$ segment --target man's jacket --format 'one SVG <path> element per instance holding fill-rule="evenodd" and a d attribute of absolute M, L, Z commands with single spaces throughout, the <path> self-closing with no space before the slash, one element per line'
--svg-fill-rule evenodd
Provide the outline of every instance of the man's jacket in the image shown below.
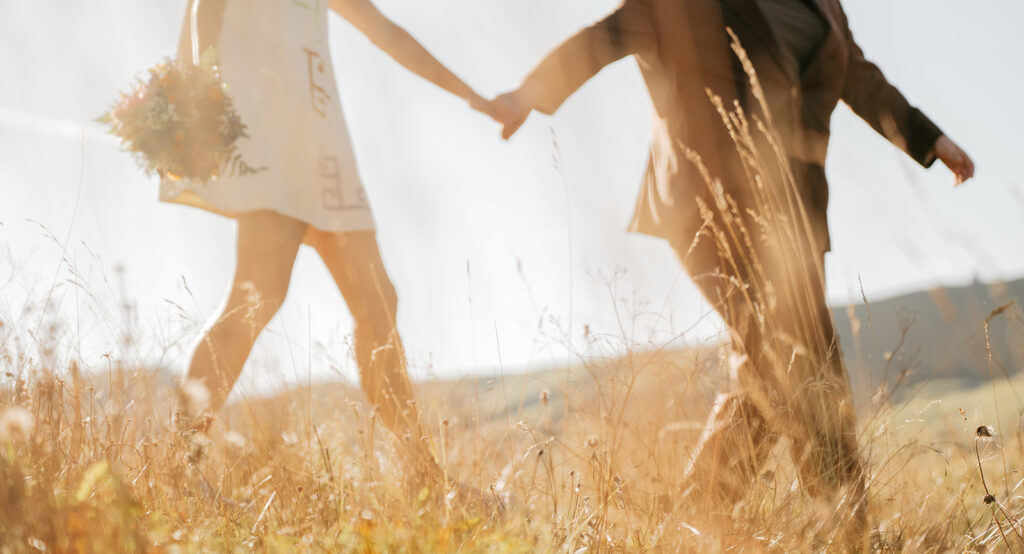
<path fill-rule="evenodd" d="M 608 64 L 629 55 L 636 55 L 655 108 L 650 160 L 630 229 L 686 245 L 702 223 L 695 197 L 707 195 L 709 188 L 688 150 L 696 154 L 712 179 L 719 179 L 728 194 L 738 199 L 741 211 L 753 180 L 741 158 L 746 149 L 738 146 L 708 94 L 718 95 L 727 111 L 741 106 L 759 140 L 762 159 L 770 159 L 771 146 L 754 122 L 765 121 L 781 144 L 778 158 L 787 158 L 798 196 L 820 252 L 829 248 L 826 214 L 828 190 L 823 168 L 829 139 L 831 114 L 840 100 L 895 145 L 926 167 L 934 161 L 933 146 L 941 131 L 888 82 L 877 66 L 867 60 L 851 34 L 840 0 L 810 0 L 830 29 L 813 59 L 801 70 L 783 51 L 756 0 L 626 0 L 613 13 L 569 39 L 546 57 L 522 84 L 540 111 L 552 114 L 574 91 Z M 752 64 L 770 115 L 764 113 L 746 72 L 733 50 L 727 28 L 732 30 Z"/>

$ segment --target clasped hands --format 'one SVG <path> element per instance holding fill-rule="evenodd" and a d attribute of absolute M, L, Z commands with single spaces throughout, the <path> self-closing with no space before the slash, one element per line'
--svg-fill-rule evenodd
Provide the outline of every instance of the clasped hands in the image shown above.
<path fill-rule="evenodd" d="M 502 126 L 502 138 L 507 140 L 515 134 L 535 108 L 524 89 L 519 89 L 502 94 L 489 101 L 481 97 L 470 101 L 471 107 L 489 116 Z M 973 177 L 975 169 L 974 162 L 964 150 L 947 136 L 943 134 L 936 140 L 933 151 L 936 158 L 942 162 L 955 176 L 955 185 L 960 185 Z"/>
<path fill-rule="evenodd" d="M 490 117 L 502 126 L 502 138 L 508 140 L 521 126 L 534 108 L 527 99 L 522 88 L 517 90 L 505 93 L 491 100 L 478 96 L 472 98 L 468 101 L 472 108 Z"/>

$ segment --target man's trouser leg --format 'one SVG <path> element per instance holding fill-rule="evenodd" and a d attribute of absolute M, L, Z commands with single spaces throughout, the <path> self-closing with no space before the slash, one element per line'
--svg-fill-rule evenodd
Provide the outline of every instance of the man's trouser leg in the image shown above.
<path fill-rule="evenodd" d="M 719 397 L 693 457 L 685 484 L 687 503 L 729 510 L 749 489 L 779 435 L 788 437 L 803 487 L 812 496 L 832 495 L 845 486 L 858 507 L 857 519 L 862 519 L 864 478 L 856 441 L 856 420 L 848 380 L 825 299 L 821 270 L 821 257 L 761 256 L 757 271 L 747 270 L 743 265 L 722 258 L 721 251 L 710 239 L 703 239 L 694 247 L 678 251 L 688 272 L 730 328 L 734 352 L 731 365 L 733 391 Z"/>

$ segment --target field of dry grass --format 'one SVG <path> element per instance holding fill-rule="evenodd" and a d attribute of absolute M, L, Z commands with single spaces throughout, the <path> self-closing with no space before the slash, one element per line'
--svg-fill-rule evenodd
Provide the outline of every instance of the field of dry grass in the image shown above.
<path fill-rule="evenodd" d="M 85 362 L 59 331 L 73 326 L 49 317 L 50 294 L 35 313 L 23 309 L 20 317 L 0 314 L 0 552 L 219 552 L 223 551 L 318 552 L 844 552 L 855 548 L 847 535 L 857 502 L 848 491 L 812 498 L 800 484 L 787 451 L 804 448 L 780 440 L 754 480 L 742 483 L 745 498 L 731 509 L 713 512 L 681 499 L 685 473 L 728 362 L 724 349 L 713 346 L 679 351 L 662 348 L 669 342 L 638 341 L 625 329 L 620 336 L 586 335 L 574 343 L 555 325 L 550 336 L 571 352 L 564 365 L 539 374 L 420 384 L 418 403 L 429 433 L 429 445 L 446 477 L 426 486 L 402 465 L 395 445 L 356 389 L 342 384 L 311 386 L 235 402 L 223 410 L 208 435 L 180 434 L 171 425 L 176 393 L 161 373 L 122 365 L 112 353 L 105 369 L 86 373 L 77 368 Z M 1024 552 L 1024 476 L 1024 403 L 1016 391 L 1024 383 L 995 371 L 990 360 L 976 372 L 994 379 L 970 389 L 946 388 L 926 380 L 905 391 L 882 388 L 859 405 L 859 441 L 868 483 L 866 548 L 884 552 Z M 778 141 L 754 139 L 772 123 L 746 120 L 719 102 L 718 108 L 746 159 L 758 214 L 744 229 L 744 213 L 705 172 L 718 215 L 702 202 L 703 232 L 723 246 L 764 240 L 779 251 L 806 241 L 807 229 L 779 207 L 796 185 Z M 785 292 L 796 271 L 759 289 L 747 282 L 737 284 L 766 337 L 781 335 L 775 304 L 799 304 L 816 289 Z M 818 376 L 803 381 L 784 375 L 785 404 L 805 403 L 819 411 L 794 409 L 794 420 L 813 431 L 831 428 L 812 417 L 841 410 L 822 405 Z M 731 263 L 756 276 L 770 265 L 742 247 Z M 114 328 L 122 352 L 135 348 L 133 317 L 124 316 Z M 825 374 L 799 338 L 775 352 L 813 360 L 802 365 Z M 889 367 L 904 358 L 890 354 L 872 374 L 900 375 L 907 368 L 929 376 L 934 368 Z M 1009 318 L 1021 323 L 1019 309 L 1009 304 L 987 317 L 984 330 Z M 195 330 L 161 330 L 170 343 L 191 340 Z M 762 169 L 776 171 L 784 187 L 763 187 Z M 90 295 L 72 266 L 71 288 Z M 820 443 L 843 440 L 824 431 Z M 779 373 L 796 366 L 792 362 L 772 368 Z M 899 337 L 875 337 L 899 345 Z"/>
<path fill-rule="evenodd" d="M 730 513 L 704 514 L 671 503 L 710 404 L 722 353 L 713 348 L 659 352 L 633 345 L 628 355 L 602 356 L 600 352 L 621 350 L 621 339 L 592 336 L 569 368 L 503 378 L 424 383 L 419 387 L 420 405 L 431 431 L 433 450 L 453 485 L 412 488 L 386 433 L 376 422 L 357 389 L 342 385 L 320 385 L 234 403 L 224 410 L 206 441 L 188 441 L 169 427 L 174 392 L 152 372 L 111 365 L 109 371 L 84 374 L 72 363 L 63 368 L 42 365 L 9 325 L 0 328 L 0 364 L 0 552 L 231 551 L 601 552 L 674 551 L 787 552 L 840 550 L 836 530 L 847 515 L 843 497 L 830 502 L 812 499 L 798 487 L 783 444 L 743 502 Z M 906 400 L 873 402 L 860 406 L 862 445 L 869 464 L 871 545 L 875 550 L 903 552 L 1022 551 L 1020 473 L 1024 439 L 1016 381 L 1002 381 L 969 390 L 942 391 L 938 385 L 905 392 Z M 70 358 L 50 351 L 50 360 Z"/>

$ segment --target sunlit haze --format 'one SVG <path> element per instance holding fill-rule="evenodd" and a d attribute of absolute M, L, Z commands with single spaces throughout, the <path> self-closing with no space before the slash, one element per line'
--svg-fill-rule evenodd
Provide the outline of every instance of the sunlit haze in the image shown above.
<path fill-rule="evenodd" d="M 553 117 L 534 114 L 516 137 L 503 143 L 497 124 L 397 65 L 339 18 L 331 15 L 331 46 L 338 82 L 364 182 L 376 216 L 383 256 L 400 295 L 399 321 L 415 378 L 519 371 L 565 362 L 553 320 L 580 342 L 584 333 L 630 334 L 657 347 L 689 329 L 675 344 L 713 340 L 721 326 L 662 241 L 626 232 L 648 152 L 651 104 L 634 60 L 622 60 L 591 81 Z M 59 1 L 7 0 L 0 9 L 0 30 L 8 46 L 0 51 L 0 149 L 0 249 L 0 311 L 16 318 L 26 298 L 45 298 L 53 286 L 52 305 L 80 325 L 65 340 L 79 343 L 85 363 L 101 366 L 108 352 L 131 363 L 158 363 L 180 371 L 195 335 L 161 336 L 185 316 L 199 322 L 210 316 L 229 285 L 234 259 L 234 222 L 196 209 L 157 203 L 157 186 L 95 121 L 133 77 L 175 50 L 184 12 L 184 1 L 146 0 Z M 845 3 L 855 37 L 901 91 L 971 153 L 978 166 L 977 178 L 954 190 L 952 176 L 940 163 L 925 172 L 843 107 L 835 114 L 828 166 L 833 252 L 827 257 L 828 295 L 835 305 L 870 300 L 938 285 L 1017 278 L 1024 274 L 1024 178 L 1021 170 L 1024 74 L 1018 69 L 1024 6 L 1019 1 L 857 0 Z M 551 46 L 614 8 L 614 1 L 491 0 L 377 1 L 378 6 L 486 97 L 511 89 Z M 352 331 L 348 312 L 321 262 L 306 248 L 300 253 L 287 303 L 260 341 L 245 378 L 250 386 L 271 387 L 289 382 L 355 375 L 345 338 Z M 95 304 L 115 305 L 123 298 L 135 304 L 151 345 L 123 346 L 115 311 L 98 317 Z M 67 284 L 73 266 L 94 298 Z M 180 342 L 168 358 L 157 358 L 161 342 Z"/>

